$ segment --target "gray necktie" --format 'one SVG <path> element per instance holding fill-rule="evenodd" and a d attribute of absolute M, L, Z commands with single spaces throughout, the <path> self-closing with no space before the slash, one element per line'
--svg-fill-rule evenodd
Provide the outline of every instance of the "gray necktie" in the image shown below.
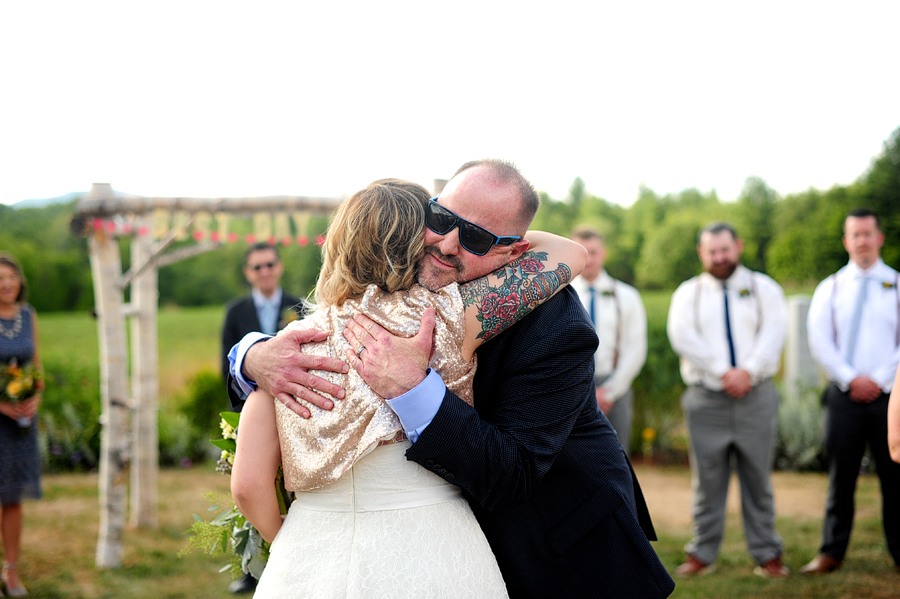
<path fill-rule="evenodd" d="M 589 314 L 592 324 L 596 327 L 596 311 L 595 302 L 596 290 L 591 286 L 589 286 L 588 290 L 590 294 L 589 310 Z"/>
<path fill-rule="evenodd" d="M 263 332 L 270 335 L 274 335 L 277 331 L 277 323 L 278 319 L 277 308 L 274 304 L 267 302 L 261 306 L 261 320 L 260 325 Z"/>
<path fill-rule="evenodd" d="M 845 358 L 849 364 L 853 364 L 853 360 L 855 348 L 857 342 L 863 307 L 867 299 L 868 287 L 868 276 L 864 276 L 859 283 L 859 288 L 852 316 L 847 345 L 845 351 Z"/>

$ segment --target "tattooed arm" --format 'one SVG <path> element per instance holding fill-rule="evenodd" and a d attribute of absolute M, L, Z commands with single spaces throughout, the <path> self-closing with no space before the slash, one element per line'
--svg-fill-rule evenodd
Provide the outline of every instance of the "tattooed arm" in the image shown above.
<path fill-rule="evenodd" d="M 532 246 L 516 260 L 494 272 L 460 286 L 465 312 L 465 334 L 461 350 L 465 359 L 470 359 L 476 348 L 522 318 L 537 306 L 547 301 L 582 271 L 587 253 L 580 244 L 549 233 L 529 231 L 526 237 Z M 432 336 L 435 323 L 434 309 L 427 309 L 424 314 L 419 332 L 410 338 L 395 337 L 362 314 L 349 320 L 343 334 L 354 348 L 363 345 L 367 349 L 361 356 L 350 350 L 344 355 L 351 366 L 357 370 L 372 389 L 387 399 L 396 398 L 420 384 L 425 377 L 432 346 Z"/>
<path fill-rule="evenodd" d="M 576 242 L 546 232 L 529 231 L 525 237 L 531 242 L 529 250 L 509 264 L 485 276 L 463 284 L 459 287 L 465 310 L 466 331 L 462 349 L 463 355 L 468 361 L 478 347 L 530 313 L 537 306 L 547 301 L 582 271 L 586 256 L 584 248 Z"/>

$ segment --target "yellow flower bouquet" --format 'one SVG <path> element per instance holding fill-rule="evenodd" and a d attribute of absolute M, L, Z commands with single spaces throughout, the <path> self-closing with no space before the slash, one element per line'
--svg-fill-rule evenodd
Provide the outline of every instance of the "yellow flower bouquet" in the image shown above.
<path fill-rule="evenodd" d="M 18 404 L 30 398 L 42 389 L 42 373 L 30 362 L 21 367 L 14 358 L 10 362 L 0 367 L 0 402 L 12 404 Z M 18 422 L 21 428 L 26 429 L 31 426 L 31 419 L 21 418 Z"/>
<path fill-rule="evenodd" d="M 14 359 L 0 369 L 0 402 L 15 404 L 22 402 L 36 394 L 40 390 L 41 372 L 31 362 L 21 367 Z"/>

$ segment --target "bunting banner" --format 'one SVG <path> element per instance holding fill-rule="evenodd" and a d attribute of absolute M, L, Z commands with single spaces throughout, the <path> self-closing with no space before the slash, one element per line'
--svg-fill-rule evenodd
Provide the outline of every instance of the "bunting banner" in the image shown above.
<path fill-rule="evenodd" d="M 316 235 L 313 241 L 309 227 L 311 215 L 303 211 L 269 213 L 265 212 L 255 213 L 249 218 L 239 218 L 228 212 L 219 211 L 212 214 L 207 211 L 190 212 L 182 210 L 172 212 L 163 208 L 156 208 L 149 219 L 136 217 L 132 215 L 117 215 L 107 219 L 95 218 L 92 224 L 94 231 L 110 236 L 149 235 L 154 239 L 160 239 L 170 234 L 180 241 L 190 238 L 197 242 L 210 241 L 217 243 L 235 243 L 241 241 L 250 244 L 262 242 L 287 246 L 295 243 L 302 247 L 308 246 L 311 241 L 320 246 L 325 242 L 324 234 Z M 138 221 L 143 224 L 135 226 Z"/>

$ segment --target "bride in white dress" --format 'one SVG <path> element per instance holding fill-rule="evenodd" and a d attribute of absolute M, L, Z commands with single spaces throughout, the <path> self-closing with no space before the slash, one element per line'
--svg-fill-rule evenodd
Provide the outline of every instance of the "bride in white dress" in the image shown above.
<path fill-rule="evenodd" d="M 403 437 L 401 423 L 390 409 L 352 368 L 347 374 L 316 372 L 345 388 L 346 395 L 328 412 L 300 400 L 313 415 L 305 420 L 260 390 L 251 394 L 242 412 L 231 487 L 236 505 L 272 545 L 270 557 L 256 590 L 255 598 L 357 598 L 436 597 L 459 598 L 507 597 L 506 589 L 490 548 L 460 488 L 404 457 L 411 443 Z M 348 319 L 362 312 L 393 333 L 415 335 L 427 310 L 435 316 L 434 351 L 429 364 L 458 396 L 471 403 L 476 349 L 556 293 L 583 269 L 585 253 L 579 244 L 548 233 L 528 232 L 527 242 L 510 239 L 505 244 L 521 243 L 513 263 L 480 279 L 432 292 L 415 284 L 416 263 L 423 254 L 424 226 L 446 233 L 457 225 L 464 244 L 489 250 L 498 237 L 463 220 L 430 200 L 425 189 L 410 182 L 389 179 L 376 181 L 341 204 L 330 227 L 324 249 L 323 266 L 316 289 L 317 311 L 288 327 L 330 331 L 328 340 L 303 346 L 304 353 L 339 358 L 351 347 L 341 334 Z M 286 488 L 297 495 L 286 517 L 280 516 L 273 482 L 278 468 L 283 463 Z"/>

